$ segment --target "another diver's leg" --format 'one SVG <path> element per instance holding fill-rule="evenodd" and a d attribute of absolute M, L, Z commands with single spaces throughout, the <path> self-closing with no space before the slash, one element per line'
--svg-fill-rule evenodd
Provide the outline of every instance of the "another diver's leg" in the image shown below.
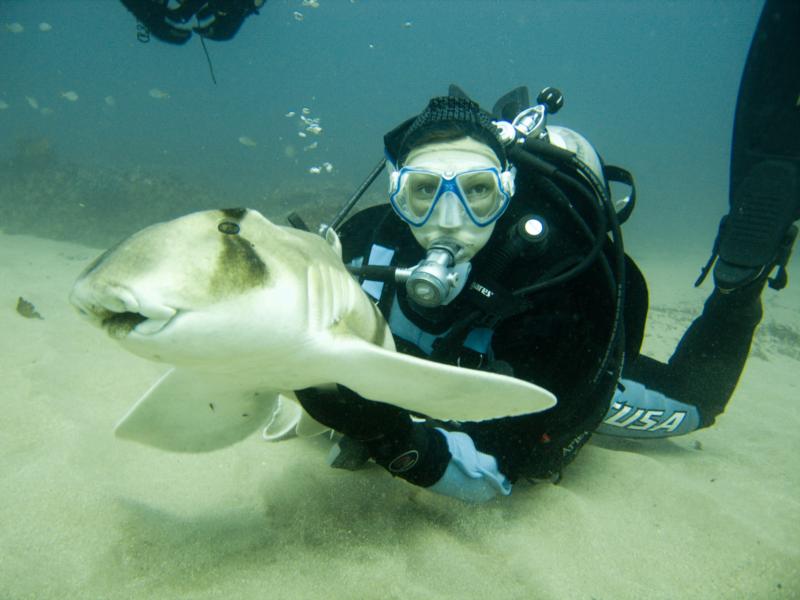
<path fill-rule="evenodd" d="M 779 272 L 769 286 L 779 289 L 785 285 L 785 265 L 788 260 L 792 241 L 786 237 L 796 235 L 791 223 L 800 218 L 800 112 L 798 108 L 798 91 L 800 87 L 800 73 L 795 60 L 787 59 L 798 55 L 800 35 L 800 4 L 794 0 L 766 0 L 754 35 L 742 76 L 736 107 L 731 157 L 730 198 L 730 211 L 721 224 L 715 251 L 720 255 L 714 270 L 715 284 L 723 290 L 737 290 L 765 275 L 778 264 Z"/>
<path fill-rule="evenodd" d="M 776 290 L 787 285 L 786 268 L 798 230 L 792 223 L 800 217 L 800 113 L 797 109 L 800 70 L 785 57 L 796 55 L 800 33 L 800 4 L 793 0 L 766 0 L 749 52 L 738 95 L 731 156 L 730 211 L 721 224 L 712 255 L 696 285 L 702 281 L 714 265 L 715 290 L 705 304 L 702 315 L 691 324 L 667 365 L 644 356 L 626 366 L 623 377 L 629 380 L 628 390 L 619 389 L 598 432 L 641 437 L 675 435 L 713 424 L 716 417 L 723 412 L 737 384 L 747 358 L 754 332 L 762 316 L 760 295 L 766 283 Z"/>
<path fill-rule="evenodd" d="M 669 383 L 667 387 L 670 395 L 698 408 L 700 415 L 700 427 L 710 426 L 718 415 L 723 412 L 738 382 L 749 353 L 754 332 L 763 315 L 760 295 L 766 279 L 761 279 L 740 290 L 725 294 L 717 288 L 706 302 L 701 316 L 695 320 L 686 332 L 668 363 Z"/>

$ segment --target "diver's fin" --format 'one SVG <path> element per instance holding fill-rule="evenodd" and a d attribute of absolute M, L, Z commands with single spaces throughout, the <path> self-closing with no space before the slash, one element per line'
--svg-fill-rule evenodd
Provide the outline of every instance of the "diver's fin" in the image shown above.
<path fill-rule="evenodd" d="M 497 118 L 511 122 L 520 113 L 531 106 L 530 101 L 530 95 L 527 86 L 520 86 L 507 93 L 497 100 L 492 110 L 493 115 Z"/>
<path fill-rule="evenodd" d="M 160 378 L 116 425 L 115 434 L 119 437 L 174 452 L 204 452 L 223 448 L 244 439 L 268 422 L 279 405 L 277 391 L 242 385 L 235 377 L 224 377 L 196 369 L 173 369 Z"/>
<path fill-rule="evenodd" d="M 791 58 L 800 54 L 800 3 L 795 0 L 767 0 L 754 35 L 741 81 L 736 109 L 731 159 L 730 198 L 730 213 L 721 223 L 717 246 L 719 258 L 714 270 L 714 281 L 721 290 L 737 289 L 768 274 L 776 265 L 785 266 L 792 244 L 792 222 L 800 217 L 800 81 L 800 69 Z"/>

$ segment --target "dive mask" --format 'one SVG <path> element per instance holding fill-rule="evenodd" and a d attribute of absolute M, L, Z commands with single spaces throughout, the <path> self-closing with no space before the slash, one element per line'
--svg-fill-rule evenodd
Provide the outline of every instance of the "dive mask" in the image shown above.
<path fill-rule="evenodd" d="M 496 167 L 475 168 L 457 172 L 439 172 L 417 167 L 403 167 L 390 173 L 390 182 L 389 199 L 396 213 L 405 221 L 415 227 L 421 227 L 428 221 L 439 203 L 444 202 L 451 206 L 461 206 L 468 217 L 477 227 L 486 227 L 499 218 L 507 207 L 514 192 L 514 174 L 510 171 L 501 171 Z"/>

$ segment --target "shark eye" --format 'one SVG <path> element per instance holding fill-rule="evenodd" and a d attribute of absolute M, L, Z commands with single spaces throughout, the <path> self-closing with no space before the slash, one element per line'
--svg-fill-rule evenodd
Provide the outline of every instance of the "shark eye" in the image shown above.
<path fill-rule="evenodd" d="M 222 233 L 230 235 L 234 235 L 239 233 L 240 229 L 239 225 L 232 221 L 222 221 L 218 226 L 218 230 Z"/>

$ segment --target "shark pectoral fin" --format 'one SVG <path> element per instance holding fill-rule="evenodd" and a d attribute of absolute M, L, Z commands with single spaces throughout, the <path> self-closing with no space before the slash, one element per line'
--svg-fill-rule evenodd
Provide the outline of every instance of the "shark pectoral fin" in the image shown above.
<path fill-rule="evenodd" d="M 263 429 L 262 437 L 265 441 L 274 442 L 300 437 L 309 437 L 331 430 L 327 426 L 320 424 L 304 411 L 298 402 L 294 393 L 285 392 L 278 395 L 274 411 L 268 423 Z"/>
<path fill-rule="evenodd" d="M 244 385 L 235 378 L 191 369 L 171 369 L 154 384 L 117 424 L 115 434 L 119 437 L 166 450 L 180 452 L 204 452 L 224 448 L 245 438 L 263 426 L 275 411 L 278 395 L 278 391 L 260 389 L 253 385 Z"/>
<path fill-rule="evenodd" d="M 488 372 L 446 365 L 386 350 L 356 338 L 343 336 L 337 339 L 335 359 L 331 357 L 332 375 L 335 381 L 351 388 L 363 397 L 388 403 L 441 420 L 476 421 L 540 412 L 556 405 L 556 397 L 547 390 L 523 380 Z"/>

